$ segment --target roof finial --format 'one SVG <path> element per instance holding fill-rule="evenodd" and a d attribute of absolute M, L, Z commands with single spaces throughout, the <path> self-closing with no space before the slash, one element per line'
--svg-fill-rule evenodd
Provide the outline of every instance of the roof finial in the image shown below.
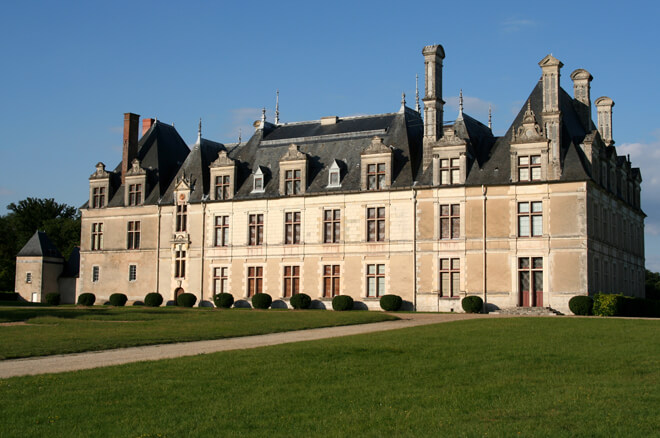
<path fill-rule="evenodd" d="M 463 96 L 462 89 L 460 89 L 459 98 L 459 117 L 462 117 L 463 113 Z"/>
<path fill-rule="evenodd" d="M 275 118 L 275 123 L 276 125 L 279 124 L 279 90 L 276 90 L 276 99 Z"/>
<path fill-rule="evenodd" d="M 201 142 L 202 124 L 202 120 L 200 116 L 198 128 L 198 132 L 197 143 L 200 144 Z"/>
<path fill-rule="evenodd" d="M 418 74 L 416 74 L 416 86 L 415 99 L 416 103 L 415 108 L 418 113 L 420 113 L 419 93 L 418 80 Z"/>
<path fill-rule="evenodd" d="M 264 106 L 262 109 L 262 116 L 261 118 L 262 124 L 265 124 L 266 120 L 266 110 Z"/>
<path fill-rule="evenodd" d="M 490 104 L 489 107 L 489 111 L 488 124 L 489 130 L 490 128 L 492 132 L 492 109 Z"/>
<path fill-rule="evenodd" d="M 238 143 L 240 145 L 242 141 L 242 129 L 240 128 L 239 127 Z"/>
<path fill-rule="evenodd" d="M 400 113 L 401 112 L 405 112 L 406 101 L 405 98 L 405 92 L 402 92 L 401 103 Z"/>

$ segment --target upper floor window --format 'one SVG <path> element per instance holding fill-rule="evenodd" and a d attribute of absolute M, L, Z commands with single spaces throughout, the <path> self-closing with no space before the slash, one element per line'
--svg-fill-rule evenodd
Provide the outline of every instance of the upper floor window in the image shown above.
<path fill-rule="evenodd" d="M 339 187 L 341 186 L 340 181 L 340 169 L 338 165 L 336 160 L 335 160 L 330 167 L 329 171 L 328 182 L 328 187 Z"/>
<path fill-rule="evenodd" d="M 178 204 L 176 207 L 176 232 L 185 232 L 187 229 L 187 204 Z"/>
<path fill-rule="evenodd" d="M 518 156 L 518 181 L 536 181 L 541 179 L 541 155 L 533 155 L 531 156 Z"/>
<path fill-rule="evenodd" d="M 263 171 L 262 171 L 260 166 L 258 166 L 257 169 L 253 175 L 253 192 L 263 192 L 264 190 L 264 176 Z"/>
<path fill-rule="evenodd" d="M 379 297 L 385 294 L 385 264 L 367 264 L 367 297 Z"/>
<path fill-rule="evenodd" d="M 301 212 L 286 212 L 285 215 L 285 244 L 299 244 L 301 240 Z"/>
<path fill-rule="evenodd" d="M 284 266 L 284 278 L 283 293 L 283 297 L 291 297 L 296 294 L 300 293 L 300 266 Z"/>
<path fill-rule="evenodd" d="M 91 250 L 103 250 L 103 223 L 92 223 L 91 234 Z"/>
<path fill-rule="evenodd" d="M 539 201 L 535 202 L 518 202 L 518 237 L 535 237 L 542 236 L 543 232 L 542 219 L 542 202 Z"/>
<path fill-rule="evenodd" d="M 378 163 L 374 164 L 367 164 L 367 190 L 379 190 L 385 188 L 386 168 L 384 163 Z"/>
<path fill-rule="evenodd" d="M 140 249 L 140 221 L 129 221 L 127 225 L 127 249 Z"/>
<path fill-rule="evenodd" d="M 129 184 L 129 188 L 128 203 L 129 206 L 136 206 L 142 204 L 142 184 Z"/>
<path fill-rule="evenodd" d="M 94 187 L 93 190 L 92 204 L 92 208 L 101 208 L 105 206 L 105 187 Z"/>
<path fill-rule="evenodd" d="M 440 184 L 444 185 L 457 184 L 460 182 L 460 159 L 456 158 L 444 158 L 440 160 L 439 166 L 440 174 Z"/>
<path fill-rule="evenodd" d="M 216 176 L 215 181 L 215 200 L 225 200 L 230 199 L 230 175 L 222 175 L 220 176 Z"/>
<path fill-rule="evenodd" d="M 367 209 L 367 241 L 372 242 L 385 240 L 385 207 L 372 207 Z"/>
<path fill-rule="evenodd" d="M 301 194 L 301 169 L 294 169 L 292 170 L 285 170 L 285 195 L 296 194 Z"/>
<path fill-rule="evenodd" d="M 229 216 L 224 216 L 216 216 L 215 219 L 214 229 L 215 233 L 214 240 L 214 246 L 227 246 L 229 242 Z"/>
<path fill-rule="evenodd" d="M 248 244 L 252 246 L 261 245 L 263 244 L 263 214 L 249 214 L 249 220 L 248 227 L 249 229 Z"/>
<path fill-rule="evenodd" d="M 186 273 L 186 251 L 181 250 L 177 250 L 175 253 L 175 278 L 184 278 Z"/>
<path fill-rule="evenodd" d="M 340 209 L 329 209 L 324 211 L 323 226 L 323 243 L 338 243 L 340 240 Z"/>
<path fill-rule="evenodd" d="M 440 239 L 456 239 L 460 237 L 460 204 L 442 204 L 440 207 Z"/>

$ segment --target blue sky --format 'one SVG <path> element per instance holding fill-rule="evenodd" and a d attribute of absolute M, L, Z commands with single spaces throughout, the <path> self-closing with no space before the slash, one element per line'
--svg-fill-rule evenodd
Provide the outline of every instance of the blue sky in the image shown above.
<path fill-rule="evenodd" d="M 550 52 L 564 63 L 561 85 L 572 95 L 571 71 L 583 67 L 593 75 L 592 100 L 605 94 L 615 100 L 613 130 L 619 154 L 630 154 L 634 165 L 643 168 L 643 207 L 648 215 L 646 223 L 647 267 L 660 271 L 660 179 L 653 173 L 660 162 L 660 89 L 658 82 L 660 35 L 656 23 L 660 11 L 652 2 L 553 2 L 551 7 L 533 2 L 355 2 L 227 2 L 35 2 L 5 2 L 0 20 L 0 45 L 3 63 L 0 69 L 0 208 L 26 197 L 49 197 L 73 205 L 81 205 L 88 195 L 88 178 L 99 160 L 114 168 L 121 158 L 123 112 L 133 112 L 174 124 L 186 142 L 195 142 L 198 119 L 202 117 L 204 137 L 223 142 L 236 141 L 240 128 L 247 139 L 262 107 L 266 107 L 269 120 L 273 118 L 276 88 L 280 90 L 280 113 L 283 122 L 317 119 L 329 115 L 343 116 L 397 111 L 404 91 L 410 106 L 414 106 L 415 74 L 423 75 L 422 46 L 441 43 L 446 51 L 443 80 L 447 120 L 455 117 L 459 89 L 463 88 L 466 112 L 486 122 L 489 104 L 493 107 L 494 132 L 502 135 L 540 76 L 539 61 Z"/>

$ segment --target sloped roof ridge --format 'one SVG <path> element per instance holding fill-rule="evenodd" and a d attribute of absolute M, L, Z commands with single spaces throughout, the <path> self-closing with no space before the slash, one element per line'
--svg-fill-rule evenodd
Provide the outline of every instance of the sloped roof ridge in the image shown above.
<path fill-rule="evenodd" d="M 370 114 L 366 115 L 344 116 L 336 116 L 341 120 L 352 120 L 368 118 L 388 116 L 392 116 L 398 114 L 398 112 L 388 112 L 390 113 Z M 315 119 L 317 120 L 312 120 L 292 122 L 282 123 L 276 126 L 278 127 L 282 127 L 299 125 L 310 124 L 321 123 L 321 119 Z"/>
<path fill-rule="evenodd" d="M 18 253 L 17 257 L 21 256 L 26 257 L 34 256 L 51 257 L 63 258 L 59 250 L 43 231 L 36 231 L 35 233 Z"/>

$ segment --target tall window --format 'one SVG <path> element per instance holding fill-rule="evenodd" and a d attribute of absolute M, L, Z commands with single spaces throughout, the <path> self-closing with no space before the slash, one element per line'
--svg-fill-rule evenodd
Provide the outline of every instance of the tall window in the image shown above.
<path fill-rule="evenodd" d="M 367 297 L 379 297 L 385 294 L 385 264 L 367 264 Z"/>
<path fill-rule="evenodd" d="M 228 267 L 217 267 L 213 269 L 213 290 L 214 294 L 224 293 L 228 293 Z"/>
<path fill-rule="evenodd" d="M 372 208 L 367 208 L 367 241 L 373 242 L 376 241 L 385 241 L 385 207 L 374 207 Z"/>
<path fill-rule="evenodd" d="M 181 250 L 177 250 L 175 253 L 175 278 L 184 278 L 186 273 L 186 251 Z"/>
<path fill-rule="evenodd" d="M 333 209 L 331 210 L 324 210 L 324 215 L 323 224 L 324 228 L 323 235 L 323 239 L 324 243 L 338 243 L 340 240 L 340 209 Z"/>
<path fill-rule="evenodd" d="M 230 175 L 222 175 L 220 176 L 216 176 L 215 181 L 215 200 L 226 200 L 230 198 Z"/>
<path fill-rule="evenodd" d="M 340 294 L 340 265 L 324 265 L 323 270 L 323 297 L 327 298 L 331 298 Z"/>
<path fill-rule="evenodd" d="M 91 250 L 103 250 L 103 223 L 92 223 L 91 240 Z"/>
<path fill-rule="evenodd" d="M 92 271 L 92 282 L 96 283 L 97 282 L 99 281 L 100 271 L 100 267 L 98 266 L 93 266 Z"/>
<path fill-rule="evenodd" d="M 92 204 L 92 208 L 100 208 L 104 207 L 105 203 L 105 187 L 95 187 L 93 189 Z"/>
<path fill-rule="evenodd" d="M 442 204 L 440 207 L 440 239 L 456 239 L 460 237 L 460 204 Z"/>
<path fill-rule="evenodd" d="M 442 258 L 440 261 L 440 297 L 459 297 L 460 273 L 460 259 L 456 258 Z"/>
<path fill-rule="evenodd" d="M 534 155 L 530 156 L 518 156 L 518 181 L 535 181 L 541 179 L 541 159 L 540 155 Z"/>
<path fill-rule="evenodd" d="M 367 190 L 379 190 L 385 187 L 385 178 L 386 174 L 385 169 L 385 163 L 379 163 L 375 164 L 367 164 Z"/>
<path fill-rule="evenodd" d="M 263 214 L 249 214 L 249 245 L 254 246 L 263 244 Z"/>
<path fill-rule="evenodd" d="M 248 267 L 248 283 L 247 296 L 249 297 L 253 296 L 257 293 L 262 293 L 263 281 L 263 267 Z"/>
<path fill-rule="evenodd" d="M 285 170 L 285 195 L 293 194 L 297 194 L 301 193 L 301 169 L 296 169 L 294 170 Z"/>
<path fill-rule="evenodd" d="M 525 307 L 534 306 L 543 307 L 543 257 L 524 257 L 518 259 L 519 289 L 519 305 Z"/>
<path fill-rule="evenodd" d="M 300 266 L 284 266 L 284 278 L 283 293 L 283 297 L 290 297 L 296 294 L 300 293 L 299 285 L 300 283 Z"/>
<path fill-rule="evenodd" d="M 460 181 L 460 160 L 457 158 L 446 158 L 440 160 L 440 183 L 443 185 L 458 184 Z"/>
<path fill-rule="evenodd" d="M 129 221 L 127 224 L 127 249 L 140 249 L 140 221 Z"/>
<path fill-rule="evenodd" d="M 214 229 L 215 233 L 214 240 L 214 246 L 227 246 L 229 243 L 229 216 L 216 216 L 215 219 Z"/>
<path fill-rule="evenodd" d="M 176 207 L 176 232 L 185 232 L 187 229 L 187 204 L 178 204 Z"/>
<path fill-rule="evenodd" d="M 137 277 L 137 265 L 129 265 L 129 281 L 136 281 Z"/>
<path fill-rule="evenodd" d="M 542 236 L 543 232 L 542 219 L 542 202 L 518 202 L 518 237 L 535 237 Z"/>
<path fill-rule="evenodd" d="M 129 187 L 128 206 L 136 206 L 141 204 L 142 200 L 142 184 L 130 184 Z"/>
<path fill-rule="evenodd" d="M 301 240 L 301 222 L 300 224 L 301 212 L 286 212 L 285 215 L 285 244 L 299 244 Z"/>
<path fill-rule="evenodd" d="M 27 272 L 26 274 L 26 278 L 25 282 L 27 283 L 31 283 L 32 281 L 32 274 L 31 272 Z"/>

